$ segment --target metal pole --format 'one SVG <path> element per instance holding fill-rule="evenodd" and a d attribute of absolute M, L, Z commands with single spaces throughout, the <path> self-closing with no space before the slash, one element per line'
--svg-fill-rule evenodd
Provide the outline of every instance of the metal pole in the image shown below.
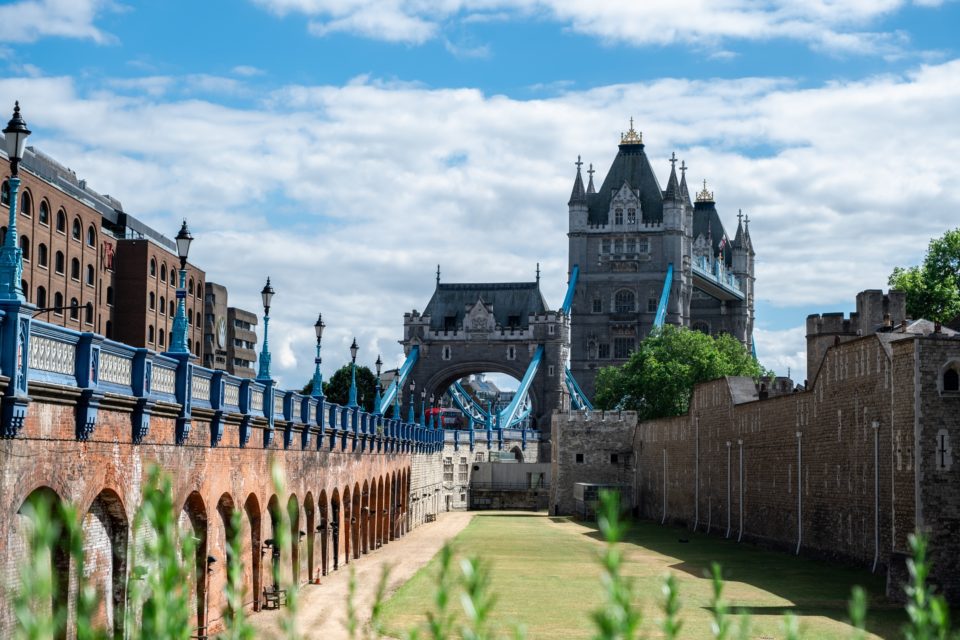
<path fill-rule="evenodd" d="M 739 522 L 739 528 L 737 541 L 740 542 L 743 534 L 743 496 L 744 492 L 743 475 L 743 440 L 738 438 L 739 452 Z"/>

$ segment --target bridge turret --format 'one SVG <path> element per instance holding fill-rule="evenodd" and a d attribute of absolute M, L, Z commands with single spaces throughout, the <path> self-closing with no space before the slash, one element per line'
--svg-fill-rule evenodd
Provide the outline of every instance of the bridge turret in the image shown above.
<path fill-rule="evenodd" d="M 575 179 L 570 199 L 568 202 L 569 212 L 569 229 L 571 232 L 576 231 L 583 231 L 587 229 L 588 209 L 588 204 L 582 178 L 581 171 L 582 162 L 579 155 L 576 163 L 577 169 Z M 591 189 L 592 187 L 592 168 L 591 170 Z"/>

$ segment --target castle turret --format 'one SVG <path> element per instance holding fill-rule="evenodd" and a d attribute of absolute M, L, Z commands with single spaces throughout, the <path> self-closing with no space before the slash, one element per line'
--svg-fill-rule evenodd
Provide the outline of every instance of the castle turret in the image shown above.
<path fill-rule="evenodd" d="M 581 172 L 582 163 L 579 155 L 576 164 L 577 168 L 576 175 L 571 195 L 568 202 L 569 214 L 569 231 L 581 231 L 585 229 L 587 225 L 588 209 L 586 194 L 583 183 Z M 592 185 L 592 175 L 591 177 L 591 187 Z"/>

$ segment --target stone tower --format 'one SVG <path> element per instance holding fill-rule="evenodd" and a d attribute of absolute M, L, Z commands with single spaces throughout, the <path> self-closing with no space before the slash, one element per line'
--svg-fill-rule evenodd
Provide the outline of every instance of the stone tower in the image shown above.
<path fill-rule="evenodd" d="M 634 130 L 632 119 L 630 128 L 621 138 L 617 153 L 599 189 L 595 191 L 591 164 L 588 186 L 584 189 L 580 158 L 569 203 L 569 268 L 580 267 L 571 313 L 571 371 L 589 397 L 593 397 L 595 374 L 600 367 L 623 364 L 637 345 L 651 331 L 671 264 L 672 277 L 665 317 L 667 323 L 691 327 L 713 334 L 727 331 L 752 349 L 754 254 L 747 225 L 739 224 L 735 242 L 729 242 L 711 193 L 704 187 L 693 204 L 686 182 L 686 165 L 681 163 L 678 179 L 675 155 L 670 158 L 670 176 L 665 190 L 661 188 L 645 151 L 641 133 Z"/>

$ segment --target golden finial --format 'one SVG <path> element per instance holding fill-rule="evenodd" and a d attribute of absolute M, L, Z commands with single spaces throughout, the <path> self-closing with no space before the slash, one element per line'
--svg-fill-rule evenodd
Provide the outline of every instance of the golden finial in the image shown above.
<path fill-rule="evenodd" d="M 703 182 L 703 189 L 697 194 L 696 198 L 696 202 L 710 203 L 714 202 L 714 193 L 707 190 L 707 183 L 705 179 Z"/>
<path fill-rule="evenodd" d="M 637 132 L 634 128 L 634 122 L 632 116 L 630 119 L 630 127 L 627 134 L 621 133 L 621 139 L 620 144 L 643 144 L 642 136 L 642 132 Z"/>

